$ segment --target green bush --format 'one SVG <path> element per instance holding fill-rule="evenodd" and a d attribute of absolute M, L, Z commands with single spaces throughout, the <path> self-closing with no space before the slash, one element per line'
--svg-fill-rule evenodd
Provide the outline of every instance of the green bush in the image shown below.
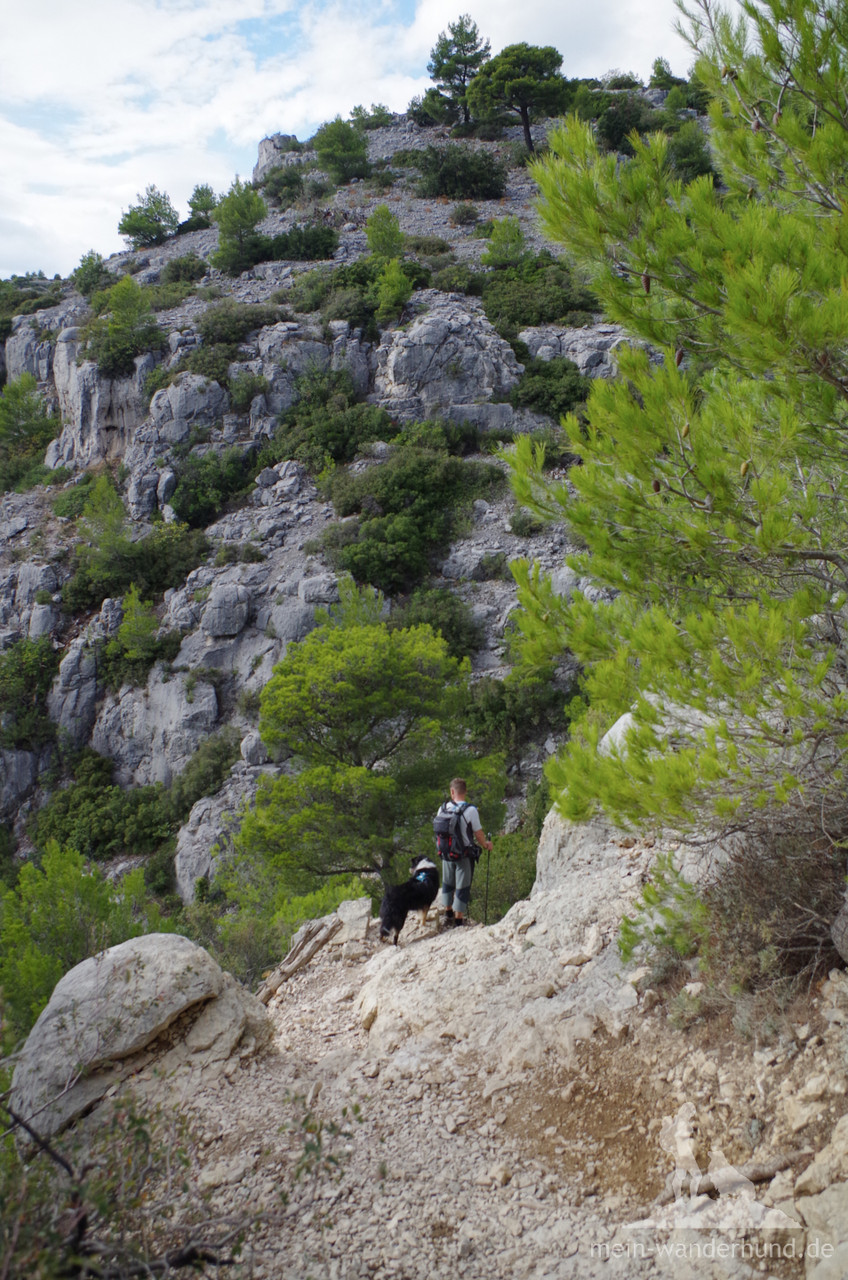
<path fill-rule="evenodd" d="M 83 514 L 84 506 L 90 495 L 90 489 L 95 479 L 94 473 L 87 472 L 70 487 L 64 490 L 54 498 L 52 504 L 55 515 L 64 518 L 76 519 Z"/>
<path fill-rule="evenodd" d="M 91 304 L 106 314 L 101 314 L 88 323 L 83 330 L 86 357 L 96 361 L 104 376 L 111 378 L 133 373 L 135 356 L 150 350 L 158 349 L 164 344 L 165 335 L 154 320 L 149 295 L 129 276 L 125 276 L 102 295 L 95 295 Z"/>
<path fill-rule="evenodd" d="M 175 658 L 181 645 L 181 633 L 170 632 L 161 637 L 157 636 L 159 626 L 155 612 L 149 602 L 142 601 L 133 583 L 123 600 L 123 619 L 115 636 L 107 642 L 100 656 L 98 673 L 104 685 L 116 690 L 126 684 L 137 686 L 145 684 L 152 666 L 159 660 L 170 662 Z"/>
<path fill-rule="evenodd" d="M 351 122 L 358 128 L 366 131 L 389 126 L 393 123 L 393 114 L 385 104 L 380 103 L 376 104 L 372 103 L 370 113 L 361 105 L 355 106 L 351 112 Z"/>
<path fill-rule="evenodd" d="M 481 296 L 487 279 L 482 273 L 474 272 L 467 264 L 459 263 L 445 268 L 434 275 L 432 283 L 433 287 L 445 292 L 453 292 L 466 294 L 474 296 Z"/>
<path fill-rule="evenodd" d="M 255 473 L 255 456 L 252 451 L 246 452 L 232 446 L 221 453 L 211 450 L 202 456 L 191 454 L 176 465 L 177 484 L 170 503 L 178 518 L 192 529 L 201 529 L 212 523 L 222 512 L 226 503 L 246 490 L 251 483 Z"/>
<path fill-rule="evenodd" d="M 479 217 L 479 211 L 476 206 L 468 202 L 462 202 L 455 205 L 454 206 L 449 217 L 450 222 L 456 226 L 463 226 L 472 225 L 476 223 Z"/>
<path fill-rule="evenodd" d="M 145 897 L 142 871 L 134 870 L 117 881 L 106 880 L 98 871 L 88 872 L 81 854 L 49 842 L 40 869 L 29 861 L 22 866 L 16 889 L 7 892 L 0 902 L 0 986 L 3 1020 L 17 1037 L 23 1037 L 34 1023 L 63 974 L 89 956 L 140 934 L 165 928 L 158 911 Z"/>
<path fill-rule="evenodd" d="M 510 518 L 510 531 L 518 537 L 533 537 L 545 530 L 545 522 L 523 507 L 519 507 Z"/>
<path fill-rule="evenodd" d="M 430 257 L 443 254 L 452 251 L 449 242 L 440 237 L 429 234 L 413 234 L 406 237 L 406 247 L 409 252 L 426 257 Z"/>
<path fill-rule="evenodd" d="M 198 327 L 204 343 L 211 346 L 221 344 L 236 345 L 242 342 L 250 333 L 277 322 L 279 315 L 279 308 L 265 304 L 252 305 L 228 299 L 206 310 L 200 318 Z"/>
<path fill-rule="evenodd" d="M 525 239 L 518 218 L 513 215 L 494 222 L 489 240 L 489 246 L 480 257 L 482 265 L 494 268 L 503 268 L 516 265 L 522 260 L 525 252 Z"/>
<path fill-rule="evenodd" d="M 398 434 L 398 428 L 385 410 L 359 402 L 349 372 L 328 370 L 304 375 L 298 382 L 299 399 L 284 415 L 270 451 L 264 451 L 260 461 L 272 463 L 290 457 L 302 462 L 314 473 L 321 471 L 329 461 L 339 463 L 350 462 L 363 444 L 375 440 L 391 440 Z"/>
<path fill-rule="evenodd" d="M 93 249 L 82 255 L 79 265 L 71 274 L 70 279 L 72 284 L 84 297 L 89 298 L 96 292 L 106 287 L 114 280 L 107 268 L 101 255 Z"/>
<path fill-rule="evenodd" d="M 47 635 L 34 640 L 21 639 L 0 653 L 0 746 L 5 750 L 35 750 L 53 740 L 56 730 L 47 713 L 46 699 L 58 668 L 60 655 L 53 650 L 52 642 Z"/>
<path fill-rule="evenodd" d="M 695 120 L 683 124 L 669 141 L 669 157 L 676 172 L 685 184 L 700 176 L 709 175 L 716 177 L 706 136 Z"/>
<path fill-rule="evenodd" d="M 490 274 L 483 288 L 483 306 L 488 319 L 502 336 L 512 338 L 524 327 L 552 324 L 590 324 L 599 305 L 591 293 L 575 284 L 567 267 L 545 251 L 533 258 L 528 257 L 521 263 Z"/>
<path fill-rule="evenodd" d="M 398 448 L 385 462 L 357 475 L 335 470 L 326 478 L 326 488 L 340 516 L 358 514 L 358 522 L 329 528 L 324 540 L 331 560 L 361 583 L 368 583 L 389 594 L 411 590 L 429 570 L 432 557 L 448 544 L 456 511 L 484 489 L 488 491 L 503 483 L 502 473 L 490 465 L 465 462 L 433 450 L 406 445 Z"/>
<path fill-rule="evenodd" d="M 384 203 L 376 208 L 366 222 L 366 238 L 370 252 L 377 257 L 387 260 L 400 258 L 404 248 L 405 237 L 401 231 L 397 216 Z"/>
<path fill-rule="evenodd" d="M 0 393 L 0 493 L 15 488 L 23 489 L 44 481 L 43 455 L 48 443 L 55 438 L 61 427 L 60 419 L 48 414 L 34 378 L 31 374 L 26 373 L 7 383 Z"/>
<path fill-rule="evenodd" d="M 212 216 L 219 229 L 219 247 L 211 260 L 213 265 L 231 275 L 237 275 L 246 270 L 265 257 L 268 251 L 268 238 L 256 232 L 256 225 L 266 217 L 268 212 L 266 203 L 252 187 L 236 178 L 226 196 L 222 197 L 215 208 Z"/>
<path fill-rule="evenodd" d="M 528 408 L 557 420 L 585 402 L 592 384 L 591 379 L 581 375 L 577 366 L 566 358 L 557 357 L 549 361 L 534 359 L 525 365 L 525 372 L 510 394 L 510 403 L 516 408 Z"/>
<path fill-rule="evenodd" d="M 398 258 L 387 262 L 377 281 L 376 287 L 377 301 L 376 319 L 379 323 L 398 319 L 413 293 L 413 284 L 404 271 Z"/>
<path fill-rule="evenodd" d="M 542 739 L 551 733 L 564 731 L 568 723 L 565 691 L 555 683 L 555 673 L 552 667 L 529 671 L 518 667 L 503 680 L 486 676 L 471 685 L 469 706 L 466 715 L 476 748 L 487 751 L 500 750 L 512 756 L 529 742 Z"/>
<path fill-rule="evenodd" d="M 303 172 L 301 164 L 275 167 L 266 175 L 261 184 L 266 197 L 279 205 L 283 208 L 287 208 L 302 196 L 304 188 Z"/>
<path fill-rule="evenodd" d="M 389 628 L 402 629 L 420 625 L 428 625 L 437 634 L 442 636 L 452 657 L 461 659 L 480 649 L 484 636 L 483 624 L 473 613 L 469 606 L 453 591 L 448 588 L 421 588 L 413 592 L 403 603 L 393 609 L 388 620 Z"/>
<path fill-rule="evenodd" d="M 419 192 L 422 197 L 433 197 L 444 196 L 455 199 L 498 199 L 504 194 L 506 187 L 506 168 L 487 152 L 479 152 L 450 144 L 444 147 L 428 147 L 419 161 L 421 176 Z"/>
<path fill-rule="evenodd" d="M 345 319 L 354 327 L 364 329 L 368 337 L 377 336 L 375 316 L 379 303 L 378 295 L 379 279 L 386 265 L 379 257 L 369 257 L 335 269 L 319 269 L 300 276 L 290 291 L 291 306 L 298 311 L 320 310 L 324 321 Z M 415 289 L 426 287 L 430 280 L 429 272 L 417 262 L 406 260 L 403 266 L 403 273 Z"/>
<path fill-rule="evenodd" d="M 189 282 L 183 280 L 145 287 L 145 293 L 152 309 L 155 312 L 172 309 L 181 305 L 183 301 L 194 292 L 194 286 Z"/>
<path fill-rule="evenodd" d="M 367 151 L 367 143 L 363 133 L 354 126 L 337 116 L 334 120 L 322 125 L 313 137 L 312 142 L 317 154 L 319 164 L 337 183 L 348 183 L 351 178 L 368 176 L 369 170 Z"/>
<path fill-rule="evenodd" d="M 597 138 L 608 151 L 616 151 L 628 155 L 634 155 L 632 143 L 629 135 L 634 132 L 641 134 L 656 130 L 661 122 L 659 115 L 644 99 L 636 95 L 625 94 L 614 96 L 599 116 L 596 126 Z"/>
<path fill-rule="evenodd" d="M 269 244 L 270 252 L 268 256 L 274 260 L 315 261 L 331 258 L 339 243 L 338 233 L 331 227 L 317 224 L 297 226 L 270 239 Z"/>
<path fill-rule="evenodd" d="M 207 274 L 208 264 L 195 253 L 191 252 L 178 257 L 170 259 L 165 265 L 161 273 L 160 279 L 162 284 L 184 283 L 192 283 L 197 281 Z"/>
<path fill-rule="evenodd" d="M 244 371 L 229 380 L 229 390 L 232 406 L 235 411 L 242 413 L 247 411 L 256 396 L 265 394 L 269 389 L 268 379 L 249 371 Z"/>

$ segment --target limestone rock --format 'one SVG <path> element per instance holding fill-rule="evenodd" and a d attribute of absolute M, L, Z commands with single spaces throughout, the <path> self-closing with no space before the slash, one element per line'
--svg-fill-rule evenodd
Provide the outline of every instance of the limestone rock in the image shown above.
<path fill-rule="evenodd" d="M 34 377 L 38 382 L 44 383 L 51 377 L 53 358 L 53 346 L 51 342 L 39 336 L 40 326 L 36 327 L 32 322 L 31 317 L 21 317 L 6 342 L 5 347 L 5 354 L 7 377 L 11 380 L 19 378 L 22 374 L 27 373 Z"/>
<path fill-rule="evenodd" d="M 115 761 L 117 780 L 123 785 L 143 785 L 158 781 L 168 784 L 174 775 L 182 771 L 201 743 L 217 726 L 219 703 L 212 683 L 198 680 L 195 688 L 187 692 L 183 676 L 167 679 L 158 665 L 153 671 L 144 690 L 125 687 L 118 693 L 107 696 L 97 717 L 91 736 L 91 746 Z"/>
<path fill-rule="evenodd" d="M 623 327 L 611 324 L 599 324 L 583 328 L 560 328 L 552 326 L 531 327 L 521 331 L 518 338 L 528 346 L 532 357 L 546 361 L 562 357 L 572 360 L 584 376 L 612 378 L 616 371 L 614 353 L 617 347 L 629 340 Z"/>
<path fill-rule="evenodd" d="M 8 823 L 16 817 L 22 803 L 34 790 L 38 780 L 40 765 L 39 752 L 14 750 L 0 750 L 0 820 Z"/>
<path fill-rule="evenodd" d="M 178 833 L 175 862 L 177 890 L 184 903 L 194 901 L 197 881 L 205 877 L 213 878 L 215 872 L 219 850 L 226 845 L 233 828 L 239 825 L 239 815 L 243 806 L 252 804 L 263 769 L 246 763 L 236 765 L 220 790 L 213 796 L 199 799 L 192 808 L 187 820 Z"/>
<path fill-rule="evenodd" d="M 227 394 L 219 384 L 199 375 L 185 372 L 178 375 L 173 383 L 157 392 L 151 400 L 149 412 L 153 424 L 162 439 L 174 444 L 186 440 L 193 426 L 210 426 L 220 419 L 229 404 Z"/>
<path fill-rule="evenodd" d="M 136 357 L 134 375 L 112 380 L 103 376 L 95 363 L 87 361 L 77 365 L 77 355 L 80 349 L 79 330 L 72 328 L 59 333 L 53 363 L 53 374 L 63 425 L 60 436 L 48 446 L 45 460 L 49 467 L 64 465 L 84 467 L 121 458 L 145 415 L 143 387 L 145 377 L 155 362 L 150 354 Z"/>
<path fill-rule="evenodd" d="M 166 1075 L 184 1062 L 198 1070 L 229 1057 L 249 1023 L 259 1030 L 263 1016 L 251 1005 L 257 1003 L 231 980 L 202 948 L 177 934 L 150 934 L 121 944 L 82 962 L 62 977 L 29 1036 L 17 1064 L 12 1083 L 13 1106 L 25 1116 L 37 1116 L 37 1127 L 44 1136 L 52 1135 L 103 1097 L 112 1085 L 153 1060 L 152 1054 L 139 1058 L 179 1018 L 190 1015 L 192 1026 L 183 1026 L 175 1044 L 163 1056 L 160 1076 L 167 1091 Z"/>
<path fill-rule="evenodd" d="M 245 587 L 236 583 L 223 583 L 214 587 L 209 597 L 202 619 L 202 626 L 205 633 L 212 638 L 237 636 L 243 631 L 248 619 L 250 610 L 250 597 Z"/>
<path fill-rule="evenodd" d="M 288 149 L 286 144 L 290 144 L 297 141 L 294 135 L 287 135 L 279 133 L 261 139 L 258 148 L 258 158 L 253 170 L 252 178 L 253 184 L 258 184 L 272 169 L 290 164 L 298 164 L 302 161 L 298 153 Z"/>
<path fill-rule="evenodd" d="M 464 409 L 489 402 L 495 396 L 507 393 L 517 382 L 522 370 L 509 344 L 496 333 L 476 300 L 432 291 L 425 291 L 415 295 L 416 305 L 421 308 L 407 328 L 386 331 L 378 348 L 374 398 L 392 412 L 406 418 L 462 415 Z"/>

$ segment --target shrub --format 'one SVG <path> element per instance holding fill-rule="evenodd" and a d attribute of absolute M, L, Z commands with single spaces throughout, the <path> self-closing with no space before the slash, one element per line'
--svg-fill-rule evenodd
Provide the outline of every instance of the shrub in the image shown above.
<path fill-rule="evenodd" d="M 381 322 L 397 319 L 413 293 L 413 284 L 404 271 L 399 260 L 395 258 L 387 262 L 377 281 L 377 304 L 376 319 Z"/>
<path fill-rule="evenodd" d="M 331 175 L 336 182 L 345 183 L 356 177 L 367 177 L 369 170 L 367 155 L 367 143 L 363 133 L 338 115 L 334 120 L 322 125 L 316 133 L 312 141 L 317 154 L 320 167 Z"/>
<path fill-rule="evenodd" d="M 95 479 L 94 473 L 87 472 L 70 487 L 66 489 L 55 497 L 52 504 L 55 515 L 64 518 L 75 519 L 82 515 L 85 504 L 90 494 L 90 488 Z"/>
<path fill-rule="evenodd" d="M 351 112 L 351 121 L 358 129 L 369 130 L 390 126 L 393 122 L 393 114 L 385 104 L 380 103 L 376 104 L 372 103 L 370 113 L 361 105 L 355 106 Z"/>
<path fill-rule="evenodd" d="M 546 415 L 558 421 L 564 415 L 572 411 L 577 405 L 585 402 L 592 384 L 591 379 L 581 375 L 577 366 L 570 360 L 558 357 L 548 361 L 535 359 L 526 364 L 524 374 L 510 393 L 510 403 L 516 408 L 527 408 Z"/>
<path fill-rule="evenodd" d="M 34 483 L 41 482 L 42 461 L 47 444 L 58 434 L 61 424 L 59 419 L 48 414 L 42 398 L 38 392 L 35 377 L 25 372 L 18 378 L 7 383 L 0 393 L 0 493 L 16 487 L 30 487 L 25 483 L 36 472 Z"/>
<path fill-rule="evenodd" d="M 24 639 L 16 642 L 0 654 L 0 745 L 5 750 L 35 750 L 54 739 L 56 729 L 47 714 L 46 700 L 59 664 L 59 654 L 54 651 L 49 636 L 43 636 L 35 640 Z"/>
<path fill-rule="evenodd" d="M 445 196 L 455 199 L 498 199 L 504 194 L 506 187 L 506 168 L 486 152 L 477 152 L 454 145 L 438 148 L 429 146 L 418 164 L 422 174 L 418 190 L 423 197 Z"/>
<path fill-rule="evenodd" d="M 406 247 L 409 252 L 427 257 L 439 255 L 452 251 L 449 242 L 440 237 L 430 234 L 415 234 L 406 237 Z"/>
<path fill-rule="evenodd" d="M 105 646 L 100 663 L 100 674 L 105 685 L 116 690 L 126 684 L 137 686 L 145 684 L 152 665 L 159 660 L 172 661 L 181 646 L 181 634 L 173 631 L 158 639 L 158 620 L 151 604 L 141 600 L 137 589 L 133 583 L 123 600 L 123 618 L 116 634 Z"/>
<path fill-rule="evenodd" d="M 313 261 L 331 258 L 339 242 L 338 234 L 333 228 L 318 224 L 296 226 L 286 233 L 282 233 L 270 239 L 269 243 L 270 251 L 269 256 L 274 260 Z"/>
<path fill-rule="evenodd" d="M 239 412 L 246 412 L 250 407 L 253 400 L 256 396 L 265 394 L 269 389 L 268 379 L 247 370 L 239 373 L 229 381 L 229 391 L 233 409 Z"/>
<path fill-rule="evenodd" d="M 403 251 L 405 238 L 400 229 L 398 218 L 386 205 L 379 205 L 366 221 L 366 238 L 370 252 L 377 257 L 387 260 L 398 259 Z"/>
<path fill-rule="evenodd" d="M 529 670 L 518 667 L 503 680 L 486 676 L 470 685 L 470 698 L 466 718 L 471 727 L 475 747 L 486 751 L 501 750 L 512 756 L 530 741 L 542 739 L 550 733 L 564 731 L 568 723 L 565 691 L 556 684 L 553 665 L 544 668 Z"/>
<path fill-rule="evenodd" d="M 148 286 L 144 291 L 151 308 L 155 312 L 171 309 L 180 306 L 184 300 L 194 292 L 194 288 L 191 283 L 184 281 L 174 282 Z"/>
<path fill-rule="evenodd" d="M 163 268 L 160 279 L 162 284 L 169 284 L 182 282 L 191 283 L 198 281 L 208 272 L 208 264 L 196 254 L 192 252 L 181 256 L 170 259 Z"/>
<path fill-rule="evenodd" d="M 658 114 L 642 97 L 629 94 L 615 96 L 605 107 L 597 120 L 596 129 L 598 139 L 608 151 L 616 151 L 633 156 L 633 146 L 628 136 L 635 131 L 640 134 L 657 128 Z"/>
<path fill-rule="evenodd" d="M 445 292 L 453 292 L 462 293 L 474 296 L 481 296 L 485 285 L 486 277 L 480 273 L 473 271 L 467 264 L 460 263 L 446 267 L 435 274 L 433 278 L 433 287 Z"/>
<path fill-rule="evenodd" d="M 107 312 L 93 319 L 83 330 L 86 355 L 97 362 L 104 376 L 111 378 L 133 373 L 135 357 L 145 351 L 157 349 L 163 345 L 165 335 L 155 322 L 148 294 L 129 276 L 125 276 L 103 294 L 92 300 L 100 310 Z"/>
<path fill-rule="evenodd" d="M 267 198 L 285 208 L 291 205 L 303 194 L 304 184 L 302 166 L 297 164 L 273 167 L 262 181 L 262 188 Z"/>
<path fill-rule="evenodd" d="M 330 558 L 360 583 L 369 583 L 388 594 L 412 589 L 430 567 L 430 558 L 448 543 L 456 510 L 482 491 L 504 483 L 499 469 L 485 464 L 466 463 L 437 451 L 405 445 L 397 449 L 385 462 L 358 475 L 337 471 L 330 474 L 325 485 L 340 516 L 359 514 L 358 523 L 331 527 L 325 538 Z"/>
<path fill-rule="evenodd" d="M 267 216 L 267 206 L 259 194 L 249 185 L 236 178 L 226 196 L 222 197 L 212 215 L 219 229 L 219 247 L 211 260 L 213 265 L 231 275 L 238 275 L 263 259 L 268 250 L 269 239 L 258 234 L 255 229 L 258 223 Z"/>
<path fill-rule="evenodd" d="M 451 123 L 457 120 L 459 109 L 449 98 L 438 91 L 435 87 L 431 87 L 422 95 L 418 95 L 412 98 L 407 109 L 407 113 L 415 123 L 422 127 L 432 127 L 439 124 Z"/>
<path fill-rule="evenodd" d="M 502 268 L 519 264 L 525 252 L 525 242 L 524 235 L 517 217 L 511 216 L 495 222 L 492 228 L 489 246 L 481 256 L 481 262 L 485 267 Z"/>
<path fill-rule="evenodd" d="M 326 371 L 305 374 L 298 381 L 299 399 L 283 417 L 269 455 L 264 451 L 261 461 L 277 461 L 285 457 L 295 458 L 314 472 L 322 470 L 328 462 L 343 463 L 351 460 L 364 443 L 375 440 L 390 440 L 398 434 L 398 428 L 386 412 L 374 405 L 360 404 L 348 371 Z"/>
<path fill-rule="evenodd" d="M 208 308 L 200 318 L 198 327 L 204 343 L 211 346 L 220 344 L 233 345 L 241 343 L 250 333 L 277 322 L 279 315 L 279 308 L 265 304 L 255 305 L 226 300 L 216 305 Z"/>
<path fill-rule="evenodd" d="M 706 137 L 699 125 L 694 121 L 689 121 L 680 128 L 669 141 L 669 156 L 676 173 L 685 184 L 700 176 L 709 175 L 716 177 Z"/>
<path fill-rule="evenodd" d="M 113 279 L 106 267 L 102 256 L 93 249 L 82 255 L 79 265 L 71 274 L 71 282 L 76 289 L 87 298 L 91 297 L 94 293 L 106 287 Z"/>
<path fill-rule="evenodd" d="M 193 453 L 176 465 L 177 484 L 170 502 L 177 517 L 192 529 L 202 529 L 218 518 L 227 502 L 247 488 L 253 479 L 255 465 L 253 453 L 231 447 L 221 453 L 211 450 L 202 456 Z"/>
<path fill-rule="evenodd" d="M 138 204 L 130 207 L 122 216 L 118 226 L 119 233 L 128 239 L 132 248 L 136 249 L 158 245 L 176 232 L 179 222 L 179 217 L 167 194 L 159 191 L 155 185 L 151 185 L 146 188 L 144 196 L 137 195 Z"/>
<path fill-rule="evenodd" d="M 450 222 L 456 226 L 463 226 L 472 225 L 477 222 L 479 215 L 479 211 L 476 206 L 468 202 L 462 202 L 454 205 L 450 215 Z"/>
<path fill-rule="evenodd" d="M 400 629 L 426 624 L 437 634 L 442 636 L 452 657 L 459 659 L 463 658 L 480 648 L 484 637 L 483 625 L 470 608 L 457 594 L 448 588 L 418 588 L 401 604 L 392 610 L 388 622 L 389 628 Z"/>
<path fill-rule="evenodd" d="M 521 328 L 546 324 L 590 323 L 599 304 L 592 294 L 575 284 L 566 266 L 545 251 L 533 258 L 526 258 L 521 264 L 491 273 L 483 288 L 483 303 L 486 316 L 502 336 L 512 339 Z"/>
<path fill-rule="evenodd" d="M 510 531 L 518 537 L 534 537 L 545 529 L 545 522 L 523 507 L 519 507 L 510 518 Z"/>

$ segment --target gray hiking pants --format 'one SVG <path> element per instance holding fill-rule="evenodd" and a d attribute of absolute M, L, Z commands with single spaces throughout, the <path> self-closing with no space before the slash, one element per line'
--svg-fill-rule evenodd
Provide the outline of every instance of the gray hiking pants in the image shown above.
<path fill-rule="evenodd" d="M 469 857 L 454 861 L 442 858 L 442 884 L 441 895 L 442 905 L 446 908 L 452 907 L 456 914 L 466 915 L 469 902 L 473 870 L 473 863 Z"/>

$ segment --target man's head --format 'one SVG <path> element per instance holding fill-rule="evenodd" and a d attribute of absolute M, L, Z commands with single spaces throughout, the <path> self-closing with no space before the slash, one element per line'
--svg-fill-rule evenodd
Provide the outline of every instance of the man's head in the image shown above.
<path fill-rule="evenodd" d="M 466 781 L 461 778 L 454 778 L 450 784 L 450 793 L 453 800 L 462 802 L 465 799 L 467 791 Z"/>

